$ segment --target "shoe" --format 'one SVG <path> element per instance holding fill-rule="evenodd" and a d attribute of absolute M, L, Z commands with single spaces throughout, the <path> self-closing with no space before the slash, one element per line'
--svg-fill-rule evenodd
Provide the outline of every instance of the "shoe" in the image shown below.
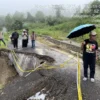
<path fill-rule="evenodd" d="M 87 79 L 89 78 L 85 77 L 84 76 L 83 81 L 87 81 Z"/>
<path fill-rule="evenodd" d="M 95 82 L 95 79 L 93 78 L 89 79 L 92 81 L 90 82 Z"/>

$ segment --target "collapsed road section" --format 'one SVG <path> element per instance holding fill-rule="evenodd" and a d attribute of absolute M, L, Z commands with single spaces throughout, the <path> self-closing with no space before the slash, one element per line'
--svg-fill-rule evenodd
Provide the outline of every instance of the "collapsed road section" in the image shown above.
<path fill-rule="evenodd" d="M 22 75 L 24 76 L 25 75 L 27 77 L 21 77 L 18 75 L 8 84 L 5 87 L 0 93 L 0 100 L 35 100 L 39 99 L 46 100 L 78 100 L 77 93 L 77 86 L 76 81 L 77 81 L 76 77 L 77 71 L 77 58 L 71 55 L 70 54 L 57 49 L 51 48 L 44 48 L 42 52 L 44 52 L 42 56 L 41 55 L 36 57 L 37 59 L 40 58 L 39 61 L 42 57 L 43 59 L 42 61 L 46 61 L 50 66 L 55 66 L 56 68 L 57 69 L 52 69 L 52 67 L 48 70 L 44 69 L 35 71 L 36 72 L 31 72 L 30 74 L 26 73 Z M 89 79 L 87 82 L 85 82 L 81 81 L 82 91 L 83 100 L 99 100 L 100 98 L 100 76 L 100 70 L 97 66 L 96 81 L 95 83 L 91 83 Z M 23 51 L 15 51 L 18 58 L 23 59 L 18 55 L 22 54 L 23 55 L 25 51 L 25 50 Z M 44 54 L 47 57 L 45 58 L 44 58 Z M 31 55 L 30 53 L 30 55 L 32 59 L 32 53 Z M 27 48 L 27 53 L 29 53 L 28 50 Z M 24 54 L 26 55 L 22 58 L 24 58 L 27 54 Z M 82 63 L 81 65 L 81 70 L 82 68 Z M 37 49 L 38 48 L 34 49 L 37 50 Z M 4 52 L 3 50 L 2 54 Z M 37 55 L 35 54 L 33 54 L 33 55 Z M 54 58 L 53 59 L 49 59 L 52 58 Z M 41 61 L 39 62 L 40 64 L 41 62 Z M 19 52 L 21 53 L 16 53 Z M 43 98 L 40 98 L 41 97 Z"/>

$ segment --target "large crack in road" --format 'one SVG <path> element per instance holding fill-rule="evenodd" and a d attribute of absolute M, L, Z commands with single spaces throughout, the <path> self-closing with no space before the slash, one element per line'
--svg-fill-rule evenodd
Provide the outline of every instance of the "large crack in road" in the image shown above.
<path fill-rule="evenodd" d="M 77 67 L 76 58 L 72 58 L 68 63 L 64 65 L 64 68 L 59 68 L 47 70 L 43 70 L 35 71 L 34 73 L 30 73 L 27 77 L 17 77 L 9 84 L 3 89 L 0 96 L 0 100 L 25 100 L 30 97 L 34 95 L 38 92 L 42 90 L 44 90 L 44 93 L 46 93 L 46 99 L 44 100 L 78 100 L 77 93 L 77 88 L 76 81 L 77 81 L 76 77 L 77 71 Z M 60 50 L 49 47 L 37 41 L 36 44 L 37 46 L 35 50 L 28 48 L 23 51 L 35 52 L 34 51 L 40 52 L 49 56 L 55 59 L 55 63 L 53 63 L 53 66 L 59 67 L 58 66 L 66 61 L 72 57 L 74 57 L 68 53 L 64 52 Z M 100 100 L 100 79 L 99 75 L 100 71 L 98 67 L 97 66 L 96 81 L 95 83 L 91 83 L 89 79 L 87 82 L 83 82 L 81 79 L 82 92 L 83 100 Z M 82 68 L 82 63 L 81 65 L 81 70 Z"/>

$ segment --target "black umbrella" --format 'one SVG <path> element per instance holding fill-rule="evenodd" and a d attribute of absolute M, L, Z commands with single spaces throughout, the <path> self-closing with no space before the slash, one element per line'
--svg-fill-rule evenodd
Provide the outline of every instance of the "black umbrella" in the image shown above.
<path fill-rule="evenodd" d="M 93 24 L 83 24 L 85 25 L 81 25 L 75 28 L 68 34 L 67 38 L 73 38 L 81 36 L 87 33 L 88 33 L 96 28 L 97 27 Z"/>

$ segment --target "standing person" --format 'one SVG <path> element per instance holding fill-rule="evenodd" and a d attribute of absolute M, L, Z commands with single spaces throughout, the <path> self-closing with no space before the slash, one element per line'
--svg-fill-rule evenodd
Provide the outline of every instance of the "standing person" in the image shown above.
<path fill-rule="evenodd" d="M 0 42 L 2 41 L 4 44 L 5 46 L 6 44 L 3 38 L 3 34 L 4 33 L 0 32 Z M 0 44 L 1 46 L 1 43 Z"/>
<path fill-rule="evenodd" d="M 31 35 L 32 47 L 33 48 L 35 48 L 35 46 L 36 34 L 35 35 L 34 30 Z"/>
<path fill-rule="evenodd" d="M 16 48 L 17 50 L 18 46 L 18 41 L 19 35 L 16 30 L 14 33 L 13 31 L 11 38 L 14 48 Z"/>
<path fill-rule="evenodd" d="M 28 35 L 26 30 L 24 28 L 22 35 L 22 47 L 27 47 L 27 41 Z"/>
<path fill-rule="evenodd" d="M 83 80 L 86 81 L 88 78 L 88 66 L 89 64 L 90 72 L 90 78 L 91 82 L 94 82 L 96 80 L 94 79 L 95 73 L 95 67 L 97 55 L 98 44 L 96 40 L 96 32 L 92 32 L 94 31 L 90 32 L 89 39 L 84 40 L 84 42 L 82 44 L 83 56 L 83 60 L 84 72 L 84 76 Z"/>
<path fill-rule="evenodd" d="M 27 43 L 28 45 L 29 37 L 29 29 L 26 29 L 27 35 Z"/>

